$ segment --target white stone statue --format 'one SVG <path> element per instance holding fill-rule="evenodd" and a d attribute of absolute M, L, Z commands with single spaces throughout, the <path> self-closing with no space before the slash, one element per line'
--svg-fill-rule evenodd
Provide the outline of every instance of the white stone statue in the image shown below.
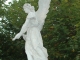
<path fill-rule="evenodd" d="M 23 38 L 25 41 L 25 52 L 27 55 L 28 60 L 48 60 L 48 56 L 47 49 L 43 46 L 43 42 L 42 37 L 40 31 L 41 31 L 44 24 L 45 19 L 46 17 L 46 13 L 47 15 L 50 4 L 50 1 L 52 0 L 39 0 L 38 5 L 39 3 L 39 9 L 35 12 L 34 6 L 31 6 L 31 4 L 25 3 L 23 7 L 23 8 L 26 14 L 27 12 L 28 14 L 26 18 L 26 20 L 22 27 L 20 32 L 13 38 L 13 41 L 20 38 L 22 35 L 23 37 Z"/>

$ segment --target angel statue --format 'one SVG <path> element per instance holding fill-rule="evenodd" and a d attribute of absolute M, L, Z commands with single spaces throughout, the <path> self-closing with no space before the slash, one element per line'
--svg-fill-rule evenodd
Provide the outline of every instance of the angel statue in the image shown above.
<path fill-rule="evenodd" d="M 45 20 L 46 17 L 49 10 L 48 10 L 50 6 L 50 1 L 52 0 L 39 0 L 38 4 L 39 6 L 38 10 L 36 12 L 34 6 L 31 6 L 31 4 L 27 3 L 26 2 L 23 6 L 23 8 L 26 14 L 27 12 L 28 14 L 26 18 L 26 20 L 21 29 L 19 33 L 12 39 L 13 41 L 20 38 L 22 36 L 25 41 L 25 52 L 27 55 L 28 60 L 48 60 L 48 56 L 47 49 L 43 46 L 43 42 L 42 38 L 41 33 L 40 33 L 44 24 Z"/>

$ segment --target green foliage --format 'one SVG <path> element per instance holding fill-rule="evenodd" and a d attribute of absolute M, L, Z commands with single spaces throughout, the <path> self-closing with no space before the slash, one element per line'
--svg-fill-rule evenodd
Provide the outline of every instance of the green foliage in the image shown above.
<path fill-rule="evenodd" d="M 49 11 L 49 12 L 45 21 L 45 23 L 43 29 L 41 33 L 42 33 L 43 41 L 44 41 L 44 45 L 48 50 L 49 56 L 49 60 L 80 60 L 80 16 L 79 18 L 80 14 L 80 0 L 53 0 L 51 1 L 51 5 Z M 26 56 L 24 48 L 24 40 L 22 38 L 14 42 L 11 41 L 15 34 L 19 32 L 21 27 L 25 20 L 26 16 L 25 12 L 24 12 L 22 7 L 24 3 L 28 2 L 32 4 L 34 7 L 35 5 L 35 10 L 39 9 L 38 8 L 37 4 L 38 0 L 19 0 L 19 2 L 18 2 L 15 0 L 13 0 L 13 4 L 11 3 L 10 2 L 10 6 L 4 4 L 5 0 L 1 0 L 0 3 L 0 18 L 3 18 L 0 21 L 0 59 L 5 60 L 26 60 L 27 57 Z"/>

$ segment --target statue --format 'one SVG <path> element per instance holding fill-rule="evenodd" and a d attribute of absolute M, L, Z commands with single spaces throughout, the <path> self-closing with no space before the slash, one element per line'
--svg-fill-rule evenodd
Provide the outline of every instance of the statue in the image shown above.
<path fill-rule="evenodd" d="M 39 5 L 39 9 L 35 12 L 34 6 L 31 6 L 31 4 L 27 3 L 24 4 L 23 8 L 26 14 L 27 12 L 28 14 L 26 20 L 22 27 L 20 32 L 13 38 L 13 41 L 20 38 L 22 35 L 23 37 L 23 38 L 25 41 L 25 53 L 27 54 L 28 60 L 48 60 L 48 56 L 47 49 L 43 46 L 43 42 L 42 37 L 40 31 L 41 31 L 45 21 L 46 15 L 47 14 L 49 10 L 48 10 L 50 5 L 50 1 L 52 0 L 39 0 L 38 5 Z"/>

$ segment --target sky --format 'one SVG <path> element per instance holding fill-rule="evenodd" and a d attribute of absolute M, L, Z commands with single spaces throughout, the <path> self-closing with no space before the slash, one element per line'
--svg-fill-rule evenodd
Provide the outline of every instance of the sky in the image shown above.
<path fill-rule="evenodd" d="M 12 3 L 14 2 L 12 0 L 8 0 L 4 3 L 7 5 L 9 5 L 9 2 L 13 2 Z M 20 0 L 15 0 L 18 1 Z"/>
<path fill-rule="evenodd" d="M 12 0 L 8 0 L 4 3 L 7 5 L 9 5 L 9 2 L 12 2 Z"/>

